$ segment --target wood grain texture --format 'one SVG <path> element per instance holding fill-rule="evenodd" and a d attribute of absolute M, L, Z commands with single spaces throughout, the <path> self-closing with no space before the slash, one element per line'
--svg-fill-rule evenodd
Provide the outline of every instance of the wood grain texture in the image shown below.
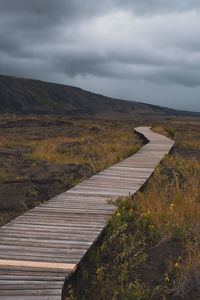
<path fill-rule="evenodd" d="M 67 191 L 51 199 L 42 205 L 34 208 L 4 226 L 0 230 L 0 299 L 7 300 L 15 299 L 26 300 L 56 300 L 61 299 L 63 285 L 65 280 L 69 277 L 87 251 L 93 243 L 97 240 L 107 223 L 108 217 L 115 212 L 115 205 L 107 205 L 107 199 L 114 199 L 121 195 L 125 196 L 133 194 L 139 190 L 153 172 L 156 166 L 162 159 L 165 153 L 168 153 L 173 146 L 174 142 L 166 137 L 153 132 L 147 127 L 139 127 L 134 130 L 145 136 L 149 143 L 144 146 L 134 155 L 89 178 Z"/>

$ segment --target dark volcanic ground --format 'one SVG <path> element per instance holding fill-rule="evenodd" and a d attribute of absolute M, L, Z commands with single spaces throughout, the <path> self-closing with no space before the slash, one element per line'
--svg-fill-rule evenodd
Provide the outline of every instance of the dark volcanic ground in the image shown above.
<path fill-rule="evenodd" d="M 52 162 L 31 160 L 27 155 L 32 152 L 29 142 L 61 137 L 81 137 L 85 134 L 98 134 L 101 123 L 105 122 L 106 126 L 121 126 L 115 121 L 111 121 L 93 120 L 70 118 L 63 116 L 19 116 L 9 115 L 0 117 L 0 225 L 4 224 L 31 208 L 67 190 L 80 180 L 90 177 L 95 173 L 90 164 L 63 164 Z M 186 149 L 176 144 L 171 153 L 183 156 L 200 158 L 200 154 L 199 149 Z M 177 126 L 180 137 L 184 133 L 187 127 L 186 122 L 181 125 L 177 122 Z M 189 125 L 193 131 L 197 130 L 195 140 L 199 139 L 199 127 L 195 125 Z M 142 125 L 149 125 L 152 123 L 141 120 L 135 120 L 135 124 Z M 74 143 L 69 143 L 66 150 L 73 151 Z M 19 141 L 19 143 L 12 143 L 11 140 Z M 166 127 L 175 125 L 172 124 L 168 125 L 166 120 Z M 159 122 L 154 120 L 154 123 Z"/>
<path fill-rule="evenodd" d="M 0 178 L 0 224 L 2 225 L 31 208 L 65 191 L 71 187 L 70 183 L 66 183 L 66 178 L 76 178 L 76 180 L 89 177 L 95 173 L 89 165 L 65 164 L 60 164 L 52 162 L 42 161 L 37 162 L 25 157 L 31 151 L 31 147 L 24 145 L 10 145 L 9 143 L 5 146 L 0 146 L 0 169 L 5 176 Z M 0 141 L 6 137 L 10 140 L 13 137 L 28 141 L 58 136 L 77 136 L 76 128 L 68 119 L 64 118 L 61 121 L 59 117 L 49 117 L 37 117 L 26 119 L 13 120 L 9 118 L 1 120 L 0 129 Z"/>
<path fill-rule="evenodd" d="M 91 176 L 100 170 L 94 167 L 94 160 L 101 166 L 105 159 L 108 159 L 108 154 L 112 153 L 114 145 L 112 141 L 119 134 L 118 142 L 122 144 L 121 135 L 125 132 L 125 141 L 131 149 L 131 143 L 136 148 L 142 146 L 142 139 L 135 134 L 135 140 L 130 142 L 126 136 L 126 132 L 132 131 L 134 127 L 131 121 L 102 120 L 74 118 L 64 116 L 42 115 L 0 115 L 0 226 L 6 223 L 30 209 L 63 192 L 75 185 L 80 181 Z M 34 143 L 46 143 L 48 147 L 54 141 L 57 151 L 63 155 L 71 153 L 71 157 L 76 157 L 75 163 L 67 163 L 65 162 L 57 163 L 52 160 L 34 160 L 30 157 L 33 152 Z M 93 143 L 97 143 L 105 145 L 113 145 L 108 147 L 107 153 L 95 152 L 94 147 L 92 148 Z M 123 123 L 125 129 L 121 130 Z M 85 147 L 84 141 L 87 142 Z"/>

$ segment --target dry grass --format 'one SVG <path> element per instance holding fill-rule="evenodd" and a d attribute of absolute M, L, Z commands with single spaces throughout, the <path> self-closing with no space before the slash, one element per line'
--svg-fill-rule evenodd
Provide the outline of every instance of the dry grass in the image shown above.
<path fill-rule="evenodd" d="M 158 165 L 153 175 L 149 180 L 143 192 L 138 192 L 134 197 L 120 198 L 114 202 L 118 207 L 114 216 L 110 218 L 106 234 L 100 246 L 91 253 L 88 273 L 88 261 L 83 270 L 82 289 L 79 279 L 79 286 L 71 286 L 71 295 L 66 299 L 134 299 L 139 300 L 146 299 L 165 299 L 174 295 L 184 297 L 194 290 L 200 290 L 200 205 L 200 161 L 194 157 L 190 159 L 178 155 L 166 155 L 162 163 Z M 184 132 L 182 124 L 174 127 L 170 124 L 165 127 L 156 127 L 155 130 L 168 136 L 173 135 L 179 147 Z M 192 149 L 192 142 L 197 133 L 195 128 L 190 133 L 189 138 L 187 128 L 184 139 L 188 141 L 189 149 Z M 151 278 L 151 270 L 158 261 L 151 261 L 155 254 L 161 264 L 156 267 L 158 274 L 152 273 L 158 278 Z M 147 276 L 145 272 L 149 273 L 149 279 L 145 279 Z M 171 246 L 174 251 L 170 252 Z M 149 255 L 151 259 L 147 261 Z"/>
<path fill-rule="evenodd" d="M 199 201 L 200 197 L 200 163 L 195 159 L 189 160 L 187 161 L 182 158 L 176 158 L 172 156 L 166 156 L 163 162 L 162 167 L 158 166 L 154 174 L 154 177 L 150 179 L 150 187 L 147 193 L 138 193 L 139 200 L 137 203 L 139 209 L 145 217 L 146 212 L 150 212 L 151 223 L 155 228 L 159 228 L 162 237 L 171 237 L 180 231 L 180 232 L 190 228 L 195 228 L 200 221 L 200 205 Z M 162 173 L 162 168 L 168 169 L 171 174 L 167 176 L 164 171 Z"/>
<path fill-rule="evenodd" d="M 200 148 L 200 139 L 199 132 L 198 127 L 199 129 L 199 124 L 198 122 L 194 124 L 193 128 L 184 124 L 183 122 L 182 127 L 183 128 L 178 127 L 181 125 L 174 123 L 176 124 L 172 124 L 173 127 L 167 128 L 169 127 L 155 126 L 153 128 L 154 131 L 167 136 L 176 140 L 177 145 L 178 145 L 187 149 L 195 149 L 199 150 Z M 196 126 L 196 131 L 195 129 Z"/>
<path fill-rule="evenodd" d="M 7 168 L 0 168 L 0 184 L 9 180 L 12 176 Z"/>
<path fill-rule="evenodd" d="M 82 180 L 134 153 L 144 144 L 134 132 L 134 124 L 130 121 L 101 120 L 69 118 L 65 116 L 17 116 L 13 119 L 11 115 L 10 119 L 6 117 L 1 119 L 0 136 L 0 215 L 4 217 L 4 224 L 25 211 L 21 204 L 22 198 L 29 209 L 59 194 L 77 184 Z M 10 201 L 5 201 L 5 196 Z"/>
<path fill-rule="evenodd" d="M 95 172 L 98 172 L 119 161 L 133 154 L 141 147 L 141 143 L 138 138 L 133 132 L 133 128 L 128 126 L 110 128 L 106 126 L 101 126 L 100 132 L 88 135 L 84 135 L 81 137 L 67 138 L 59 137 L 51 139 L 47 139 L 39 141 L 32 141 L 28 143 L 33 152 L 27 156 L 35 161 L 43 160 L 60 163 L 71 164 L 90 164 Z"/>
<path fill-rule="evenodd" d="M 183 297 L 189 293 L 192 289 L 197 289 L 195 290 L 200 291 L 200 255 L 199 246 L 198 242 L 196 243 L 187 243 L 186 248 L 187 252 L 187 256 L 183 262 L 178 263 L 176 275 L 175 286 L 175 295 L 177 295 Z"/>

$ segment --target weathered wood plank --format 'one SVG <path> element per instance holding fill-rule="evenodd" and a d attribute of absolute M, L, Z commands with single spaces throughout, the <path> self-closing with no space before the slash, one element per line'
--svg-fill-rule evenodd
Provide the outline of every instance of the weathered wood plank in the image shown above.
<path fill-rule="evenodd" d="M 60 294 L 56 296 L 50 295 L 51 296 L 47 295 L 27 295 L 29 296 L 17 295 L 15 293 L 14 297 L 14 299 L 12 295 L 9 295 L 9 290 L 8 292 L 4 291 L 4 294 L 6 295 L 1 296 L 0 294 L 0 300 L 59 300 L 61 299 L 61 295 Z"/>
<path fill-rule="evenodd" d="M 6 290 L 1 290 L 1 297 L 4 296 L 11 296 L 13 297 L 12 300 L 13 300 L 17 299 L 15 297 L 18 296 L 22 297 L 23 296 L 25 298 L 18 298 L 21 299 L 31 300 L 33 299 L 32 296 L 36 296 L 41 298 L 38 298 L 42 300 L 44 299 L 44 296 L 59 296 L 60 298 L 57 299 L 61 299 L 61 296 L 62 291 L 59 287 L 59 289 L 46 289 L 42 288 L 40 289 L 33 290 L 29 289 L 23 290 L 19 289 L 11 290 L 10 289 Z M 4 297 L 2 298 L 0 298 L 1 299 L 7 299 Z M 25 297 L 26 295 L 26 299 Z"/>
<path fill-rule="evenodd" d="M 37 268 L 54 269 L 69 270 L 74 270 L 76 266 L 75 264 L 53 263 L 43 262 L 37 261 L 39 262 L 32 261 L 28 261 L 8 260 L 4 260 L 0 259 L 0 266 L 5 266 L 30 267 Z"/>
<path fill-rule="evenodd" d="M 2 254 L 1 252 L 0 256 L 0 260 L 19 260 L 17 261 L 25 260 L 28 262 L 38 262 L 38 261 L 42 263 L 49 263 L 68 264 L 72 264 L 76 265 L 79 262 L 83 255 L 74 255 L 76 254 L 61 256 L 57 257 L 56 254 L 55 254 L 51 256 L 47 255 L 48 256 L 43 256 L 35 254 L 10 254 L 12 253 Z"/>
<path fill-rule="evenodd" d="M 31 280 L 33 281 L 27 280 L 16 280 L 18 281 L 11 279 L 13 280 L 0 280 L 0 289 L 1 291 L 9 289 L 10 290 L 19 290 L 17 289 L 23 290 L 30 289 L 28 290 L 35 289 L 62 289 L 63 283 L 63 281 L 54 281 L 48 282 L 50 281 L 45 281 Z"/>
<path fill-rule="evenodd" d="M 42 276 L 37 274 L 33 275 L 25 275 L 21 274 L 19 275 L 13 274 L 7 275 L 9 274 L 0 274 L 0 280 L 9 280 L 19 281 L 23 280 L 32 281 L 50 281 L 49 285 L 50 283 L 51 285 L 51 281 L 61 281 L 63 283 L 65 276 L 57 276 L 52 274 L 51 276 Z"/>

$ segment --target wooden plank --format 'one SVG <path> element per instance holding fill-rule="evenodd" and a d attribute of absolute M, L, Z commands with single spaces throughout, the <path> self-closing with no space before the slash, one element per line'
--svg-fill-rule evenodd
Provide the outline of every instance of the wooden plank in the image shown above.
<path fill-rule="evenodd" d="M 39 242 L 43 243 L 43 242 L 59 244 L 66 245 L 76 245 L 91 246 L 92 244 L 92 242 L 81 241 L 73 240 L 67 240 L 45 239 L 41 239 L 37 238 L 33 239 L 34 238 L 28 238 L 10 237 L 4 237 L 0 239 L 2 240 L 0 241 L 13 241 L 13 242 L 17 241 L 21 241 L 26 242 L 27 240 L 33 242 Z"/>
<path fill-rule="evenodd" d="M 56 256 L 55 252 L 52 256 L 48 255 L 45 256 L 44 254 L 42 257 L 41 253 L 29 254 L 26 253 L 22 255 L 15 253 L 17 254 L 12 254 L 8 251 L 7 255 L 5 254 L 1 254 L 0 257 L 1 260 L 13 260 L 21 261 L 23 260 L 27 261 L 27 266 L 29 261 L 37 263 L 40 262 L 48 263 L 66 265 L 70 264 L 72 265 L 76 265 L 84 254 L 77 254 L 76 251 L 75 251 L 70 254 L 69 253 L 64 256 L 65 255 L 58 255 Z M 39 263 L 38 265 L 38 269 L 40 267 Z M 85 249 L 85 253 L 86 251 L 88 249 Z M 5 261 L 5 265 L 7 264 Z"/>
<path fill-rule="evenodd" d="M 67 240 L 69 239 L 73 241 L 75 239 L 79 239 L 80 241 L 84 241 L 93 240 L 96 235 L 97 234 L 93 234 L 93 235 L 88 233 L 83 235 L 83 234 L 75 232 L 73 233 L 67 233 L 59 234 L 59 238 L 57 233 L 48 233 L 48 239 L 54 239 L 56 238 L 58 240 Z M 42 239 L 46 237 L 47 235 L 47 233 L 41 231 L 37 232 L 32 232 L 32 234 L 29 230 L 28 232 L 24 231 L 20 232 L 12 231 L 8 231 L 1 234 L 1 238 L 4 237 L 21 237 L 26 238 L 24 237 L 30 238 L 30 234 L 31 234 L 31 238 L 37 238 Z"/>
<path fill-rule="evenodd" d="M 1 265 L 0 268 L 0 274 L 19 274 L 24 275 L 28 274 L 29 275 L 33 275 L 38 274 L 46 276 L 52 276 L 52 274 L 56 276 L 64 276 L 71 273 L 71 270 L 56 269 L 44 268 L 40 268 L 20 266 L 7 266 Z"/>
<path fill-rule="evenodd" d="M 8 290 L 6 289 L 13 290 L 22 290 L 31 289 L 33 290 L 38 289 L 36 290 L 41 289 L 45 290 L 48 289 L 62 289 L 63 285 L 63 281 L 53 281 L 49 282 L 49 281 L 27 280 L 0 280 L 0 290 Z"/>
<path fill-rule="evenodd" d="M 41 223 L 41 224 L 36 223 L 16 222 L 18 223 L 13 223 L 12 229 L 13 228 L 20 228 L 25 229 L 33 228 L 33 230 L 38 228 L 45 230 L 53 230 L 58 232 L 62 229 L 65 230 L 74 231 L 82 229 L 84 232 L 84 229 L 87 233 L 88 231 L 95 232 L 93 231 L 98 232 L 101 230 L 101 227 L 95 227 L 90 225 L 66 224 L 61 225 L 55 224 L 53 226 L 52 222 L 51 224 L 46 224 Z M 5 226 L 0 229 L 3 230 L 11 227 L 8 227 Z"/>
<path fill-rule="evenodd" d="M 32 232 L 38 232 L 40 231 L 44 233 L 54 233 L 54 232 L 59 234 L 60 233 L 73 233 L 80 232 L 81 229 L 81 233 L 88 233 L 89 230 L 91 235 L 93 235 L 100 231 L 101 230 L 93 228 L 87 227 L 89 228 L 75 227 L 58 227 L 58 228 L 50 226 L 41 226 L 43 225 L 38 226 L 37 224 L 29 226 L 28 228 L 27 225 L 21 224 L 16 224 L 19 226 L 13 226 L 12 228 L 8 227 L 3 228 L 2 232 L 7 232 L 11 231 L 14 232 L 16 231 L 21 232 L 19 231 L 27 232 L 25 231 Z"/>
<path fill-rule="evenodd" d="M 50 247 L 58 249 L 65 247 L 66 251 L 67 254 L 68 252 L 68 250 L 73 252 L 74 250 L 76 251 L 80 249 L 83 250 L 83 249 L 86 250 L 88 249 L 88 245 L 74 244 L 76 245 L 70 244 L 64 244 L 48 242 L 34 241 L 29 241 L 25 240 L 21 241 L 19 239 L 15 240 L 11 239 L 13 240 L 7 240 L 1 241 L 0 239 L 0 244 L 2 245 L 6 245 L 10 246 L 10 245 L 22 247 L 27 246 L 36 247 L 40 247 L 44 248 L 44 252 L 46 248 Z"/>
<path fill-rule="evenodd" d="M 49 269 L 31 268 L 8 266 L 1 266 L 0 271 L 0 276 L 7 275 L 13 276 L 12 278 L 17 275 L 18 276 L 24 276 L 27 278 L 30 276 L 36 278 L 40 277 L 38 276 L 42 276 L 45 278 L 54 278 L 54 277 L 59 279 L 64 278 L 70 274 L 71 274 L 71 271 L 62 270 L 58 269 Z"/>
<path fill-rule="evenodd" d="M 86 249 L 74 249 L 70 248 L 70 249 L 63 248 L 59 247 L 61 248 L 40 247 L 34 246 L 36 247 L 29 247 L 21 245 L 0 245 L 0 253 L 10 253 L 14 252 L 15 253 L 20 251 L 20 253 L 36 253 L 42 255 L 40 256 L 50 255 L 56 253 L 56 255 L 60 257 L 63 255 L 69 257 L 70 253 L 72 255 L 84 255 L 86 251 Z"/>
<path fill-rule="evenodd" d="M 20 300 L 24 299 L 28 300 L 32 300 L 34 298 L 31 296 L 35 296 L 40 297 L 39 299 L 43 300 L 45 296 L 59 296 L 60 298 L 57 298 L 61 300 L 61 296 L 62 291 L 59 287 L 59 289 L 42 289 L 42 288 L 40 289 L 33 290 L 29 289 L 23 290 L 17 289 L 13 290 L 7 289 L 9 290 L 1 290 L 1 297 L 4 296 L 10 296 L 15 297 L 11 299 L 14 300 L 16 299 L 16 296 L 20 296 L 21 298 L 19 298 Z M 2 298 L 0 298 L 1 299 L 7 299 L 4 297 Z M 25 297 L 23 298 L 21 297 Z"/>
<path fill-rule="evenodd" d="M 70 270 L 70 271 L 75 269 L 76 267 L 76 265 L 75 264 L 71 264 L 53 263 L 44 262 L 36 261 L 28 261 L 10 260 L 4 260 L 0 259 L 0 266 L 8 266 L 27 267 L 40 268 L 53 269 Z"/>
<path fill-rule="evenodd" d="M 34 262 L 38 262 L 38 261 L 46 263 L 70 264 L 74 264 L 76 265 L 82 257 L 84 255 L 78 254 L 75 255 L 74 253 L 70 255 L 71 254 L 61 255 L 57 256 L 55 252 L 55 254 L 50 256 L 51 255 L 43 255 L 35 253 L 36 254 L 26 253 L 19 254 L 15 253 L 16 254 L 11 253 L 10 254 L 8 250 L 8 253 L 1 253 L 0 256 L 0 260 L 9 260 L 7 259 L 14 260 L 23 260 Z"/>
<path fill-rule="evenodd" d="M 13 280 L 17 281 L 19 280 L 36 281 L 36 280 L 41 282 L 46 281 L 48 281 L 50 285 L 51 283 L 51 281 L 57 281 L 61 280 L 63 284 L 64 279 L 65 281 L 65 276 L 57 276 L 52 274 L 51 276 L 42 276 L 37 274 L 33 275 L 22 275 L 20 272 L 20 275 L 13 274 L 7 275 L 9 274 L 0 274 L 0 280 Z"/>
<path fill-rule="evenodd" d="M 14 297 L 14 299 L 12 295 L 9 296 L 8 294 L 10 294 L 8 290 L 8 292 L 4 291 L 4 295 L 0 295 L 0 300 L 61 300 L 61 295 L 56 295 L 58 296 L 54 295 L 55 296 L 51 295 L 41 295 L 43 296 L 37 295 L 31 295 L 31 299 L 28 295 L 28 299 L 27 296 L 20 295 L 16 295 L 15 293 Z"/>

